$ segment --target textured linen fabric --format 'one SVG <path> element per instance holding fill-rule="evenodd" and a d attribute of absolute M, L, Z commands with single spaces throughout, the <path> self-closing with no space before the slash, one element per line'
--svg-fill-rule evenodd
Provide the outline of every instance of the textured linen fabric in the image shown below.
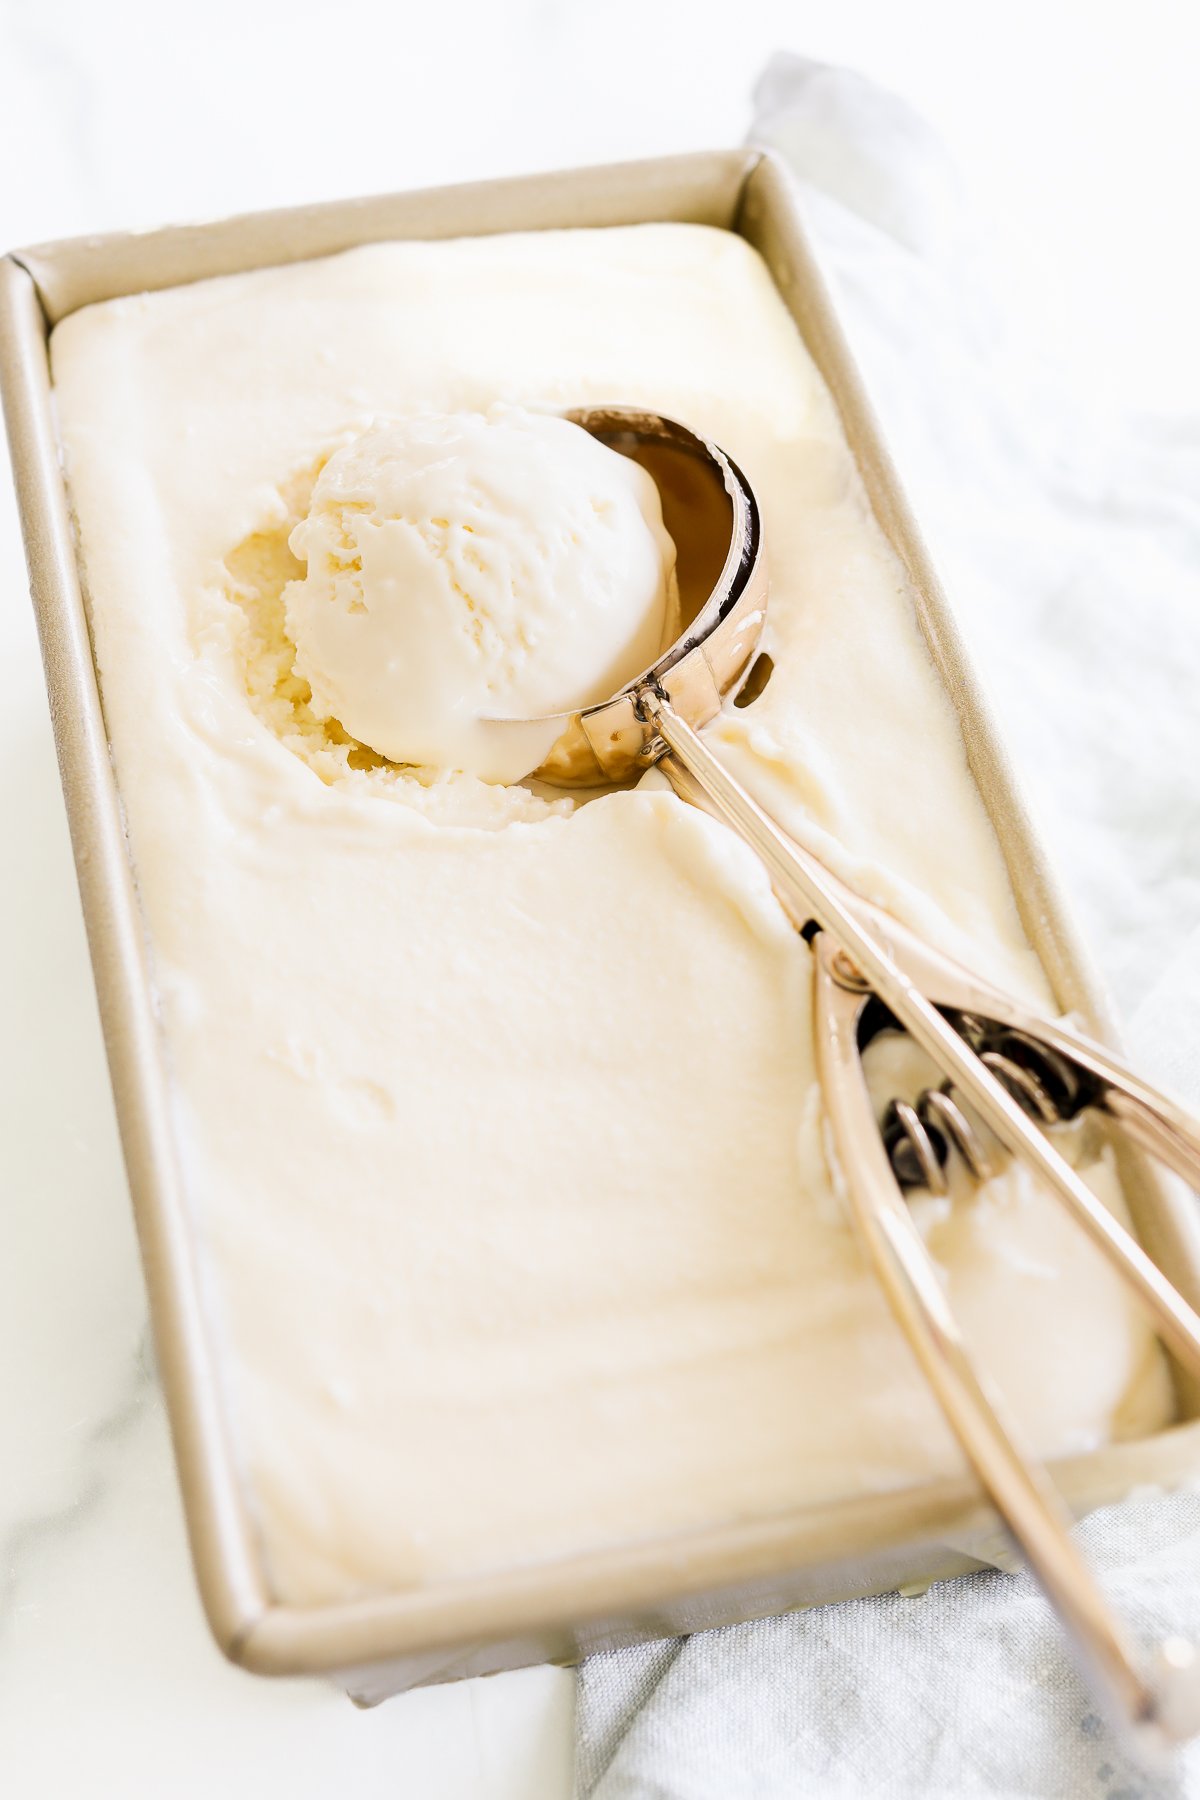
<path fill-rule="evenodd" d="M 1064 393 L 1054 373 L 1013 340 L 993 296 L 1004 286 L 938 140 L 902 103 L 848 72 L 780 55 L 759 82 L 754 136 L 787 159 L 872 396 L 1029 796 L 1142 1066 L 1200 1107 L 1200 421 L 1108 419 L 1094 396 Z M 887 1595 L 595 1657 L 579 1673 L 578 1781 L 586 1800 L 835 1800 L 850 1796 L 951 1800 L 981 1794 L 1024 1800 L 1156 1800 L 1200 1793 L 1200 1744 L 1169 1773 L 1150 1776 L 1127 1761 L 1076 1677 L 1053 1616 L 1028 1574 L 985 1573 L 937 1586 L 916 1600 Z M 1200 1637 L 1200 1495 L 1141 1495 L 1092 1515 L 1078 1538 L 1132 1631 L 1147 1643 L 1169 1630 Z"/>
<path fill-rule="evenodd" d="M 1200 1791 L 1200 1757 L 1189 1788 L 1184 1773 L 1154 1779 L 1130 1765 L 1095 1711 L 1064 1652 L 1057 1623 L 1029 1575 L 982 1574 L 938 1585 L 916 1600 L 893 1595 L 837 1605 L 592 1658 L 581 1672 L 578 1752 L 580 1792 L 604 1800 L 853 1800 L 860 1796 L 958 1800 L 977 1795 L 1153 1800 Z M 1132 1631 L 1195 1630 L 1200 1622 L 1200 1496 L 1139 1499 L 1094 1515 L 1078 1529 L 1079 1540 Z"/>

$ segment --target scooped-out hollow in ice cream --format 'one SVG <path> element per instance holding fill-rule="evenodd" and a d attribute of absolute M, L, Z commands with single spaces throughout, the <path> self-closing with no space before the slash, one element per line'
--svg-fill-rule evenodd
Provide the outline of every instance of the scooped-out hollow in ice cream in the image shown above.
<path fill-rule="evenodd" d="M 418 414 L 376 424 L 332 455 L 317 479 L 308 516 L 292 533 L 291 548 L 308 566 L 284 595 L 289 634 L 296 646 L 296 670 L 312 687 L 312 709 L 394 762 L 470 772 L 492 782 L 517 780 L 529 770 L 514 765 L 512 740 L 486 727 L 491 718 L 535 718 L 601 701 L 653 662 L 677 628 L 674 543 L 664 527 L 658 488 L 645 470 L 562 417 L 499 405 L 486 413 Z"/>

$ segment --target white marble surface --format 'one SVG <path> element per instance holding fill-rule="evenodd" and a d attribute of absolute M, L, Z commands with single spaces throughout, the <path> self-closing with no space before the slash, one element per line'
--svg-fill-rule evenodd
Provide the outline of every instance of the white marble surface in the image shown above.
<path fill-rule="evenodd" d="M 1200 24 L 1166 1 L 1127 9 L 1014 0 L 998 24 L 948 0 L 718 6 L 710 0 L 510 0 L 506 3 L 278 5 L 218 0 L 184 11 L 138 1 L 12 0 L 0 4 L 0 236 L 5 246 L 53 236 L 515 170 L 733 141 L 746 130 L 751 79 L 776 44 L 858 64 L 920 104 L 951 140 L 992 219 L 1007 298 L 1102 392 L 1165 412 L 1200 399 L 1200 367 L 1184 354 L 1200 294 L 1198 266 L 1178 220 L 1200 146 L 1189 90 Z M 63 1795 L 392 1796 L 556 1800 L 570 1791 L 572 1677 L 550 1669 L 411 1694 L 365 1715 L 320 1683 L 259 1681 L 224 1665 L 208 1640 L 193 1593 L 159 1395 L 147 1355 L 145 1305 L 109 1100 L 11 497 L 0 478 L 0 655 L 4 872 L 0 888 L 0 1180 L 5 1228 L 0 1280 L 0 1786 L 17 1800 Z"/>

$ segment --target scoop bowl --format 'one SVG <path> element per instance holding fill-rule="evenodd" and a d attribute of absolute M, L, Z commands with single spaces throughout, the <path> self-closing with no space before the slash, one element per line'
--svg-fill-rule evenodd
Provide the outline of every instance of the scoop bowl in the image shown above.
<path fill-rule="evenodd" d="M 528 719 L 490 718 L 488 728 L 511 738 L 513 755 L 538 779 L 561 788 L 587 788 L 628 781 L 663 756 L 662 740 L 642 701 L 648 691 L 668 700 L 697 729 L 712 720 L 727 697 L 736 693 L 750 671 L 765 622 L 768 582 L 761 513 L 752 489 L 733 461 L 715 444 L 665 415 L 630 407 L 598 406 L 568 410 L 563 415 L 611 448 L 640 462 L 655 479 L 662 499 L 664 522 L 676 543 L 684 630 L 656 661 L 610 698 L 578 710 Z"/>

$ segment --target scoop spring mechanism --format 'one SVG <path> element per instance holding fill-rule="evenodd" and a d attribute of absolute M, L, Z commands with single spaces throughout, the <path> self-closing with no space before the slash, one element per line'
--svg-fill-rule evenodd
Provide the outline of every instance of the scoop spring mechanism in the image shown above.
<path fill-rule="evenodd" d="M 976 1181 L 988 1181 L 995 1172 L 995 1164 L 951 1081 L 923 1089 L 912 1103 L 895 1096 L 884 1110 L 879 1126 L 895 1178 L 902 1188 L 926 1187 L 937 1196 L 948 1192 L 946 1169 L 952 1152 L 956 1152 Z M 987 1069 L 1034 1122 L 1048 1129 L 1075 1119 L 1087 1103 L 1085 1088 L 1076 1068 L 1026 1031 L 990 1029 L 988 1022 L 965 1015 L 959 1020 L 961 1033 Z"/>

